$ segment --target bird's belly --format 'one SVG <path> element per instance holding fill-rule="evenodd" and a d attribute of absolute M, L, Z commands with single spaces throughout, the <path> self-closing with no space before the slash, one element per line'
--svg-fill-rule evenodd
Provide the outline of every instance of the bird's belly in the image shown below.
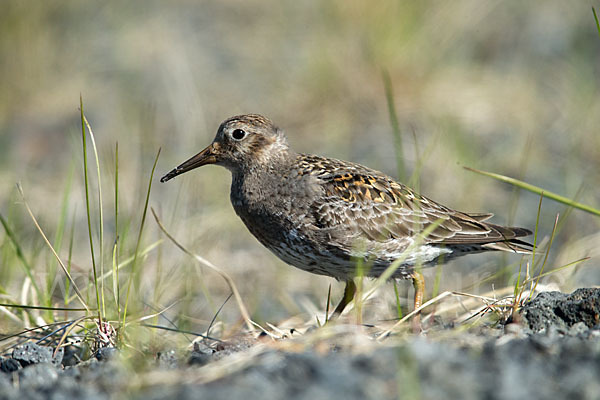
<path fill-rule="evenodd" d="M 238 214 L 250 232 L 268 249 L 284 262 L 298 268 L 312 273 L 334 277 L 338 279 L 346 279 L 353 274 L 356 263 L 351 260 L 351 256 L 341 252 L 337 254 L 327 249 L 327 246 L 312 239 L 304 231 L 303 227 L 288 220 L 281 219 L 276 215 L 249 215 L 244 210 Z"/>
<path fill-rule="evenodd" d="M 342 280 L 350 279 L 357 275 L 358 260 L 363 258 L 362 267 L 364 276 L 378 277 L 396 260 L 401 260 L 392 277 L 400 279 L 410 279 L 415 265 L 432 265 L 442 256 L 449 256 L 452 251 L 442 247 L 426 245 L 421 245 L 411 249 L 405 254 L 407 243 L 377 243 L 365 252 L 358 252 L 351 246 L 344 246 L 334 243 L 327 243 L 313 237 L 309 233 L 305 233 L 302 225 L 295 225 L 288 220 L 279 219 L 276 215 L 263 215 L 259 217 L 241 212 L 239 215 L 251 233 L 267 248 L 284 262 L 305 271 L 317 274 L 329 276 Z"/>
<path fill-rule="evenodd" d="M 397 279 L 411 279 L 415 266 L 433 266 L 440 260 L 446 260 L 452 258 L 452 251 L 444 248 L 427 245 L 423 245 L 410 250 L 406 254 L 401 252 L 388 254 L 360 253 L 350 250 L 336 250 L 317 248 L 307 243 L 280 243 L 276 246 L 264 244 L 264 245 L 283 261 L 298 268 L 312 273 L 329 276 L 342 280 L 347 280 L 358 275 L 373 277 L 379 277 L 389 267 L 397 261 L 391 276 Z"/>

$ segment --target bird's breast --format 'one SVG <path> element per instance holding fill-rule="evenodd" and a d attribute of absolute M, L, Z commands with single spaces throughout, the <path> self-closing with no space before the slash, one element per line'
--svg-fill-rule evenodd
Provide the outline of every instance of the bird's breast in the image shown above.
<path fill-rule="evenodd" d="M 284 171 L 278 171 L 281 173 L 272 172 L 275 176 L 271 179 L 270 174 L 262 174 L 258 178 L 251 175 L 235 176 L 232 182 L 230 197 L 234 210 L 244 223 L 250 232 L 264 245 L 272 250 L 280 245 L 305 244 L 311 241 L 310 237 L 314 233 L 310 228 L 312 215 L 310 207 L 313 201 L 310 186 L 305 184 L 306 182 Z"/>

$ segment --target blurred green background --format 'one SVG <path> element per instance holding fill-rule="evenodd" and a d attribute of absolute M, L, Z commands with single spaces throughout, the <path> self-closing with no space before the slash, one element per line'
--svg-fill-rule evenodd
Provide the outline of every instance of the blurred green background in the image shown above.
<path fill-rule="evenodd" d="M 0 212 L 8 222 L 48 299 L 35 298 L 5 230 L 0 231 L 0 285 L 4 302 L 63 304 L 64 278 L 24 208 L 14 184 L 20 182 L 30 205 L 61 257 L 67 259 L 72 236 L 72 273 L 84 288 L 91 267 L 84 200 L 79 99 L 82 94 L 86 115 L 95 133 L 101 165 L 104 214 L 104 262 L 109 268 L 114 239 L 114 206 L 115 142 L 119 142 L 119 258 L 132 256 L 154 155 L 163 147 L 149 200 L 171 233 L 184 244 L 232 275 L 254 318 L 273 321 L 324 306 L 330 280 L 286 266 L 251 237 L 229 204 L 230 175 L 224 168 L 206 167 L 161 185 L 160 176 L 210 143 L 221 120 L 239 113 L 262 113 L 285 130 L 295 150 L 355 161 L 398 177 L 398 164 L 382 76 L 389 72 L 403 143 L 402 159 L 410 176 L 415 170 L 421 193 L 451 207 L 471 212 L 495 212 L 494 222 L 534 228 L 539 197 L 464 170 L 468 166 L 515 177 L 596 207 L 600 206 L 600 40 L 589 2 L 537 1 L 368 2 L 364 1 L 156 1 L 104 2 L 4 0 L 0 18 Z M 136 311 L 147 314 L 179 301 L 168 313 L 178 324 L 202 329 L 230 292 L 221 277 L 201 267 L 166 240 L 139 261 L 139 284 L 134 286 Z M 541 211 L 540 240 L 549 236 L 557 212 L 564 217 L 551 252 L 547 270 L 588 255 L 592 257 L 583 267 L 547 278 L 563 290 L 599 284 L 600 219 L 546 200 Z M 509 264 L 518 263 L 519 257 L 490 254 L 458 259 L 442 269 L 442 289 L 466 289 L 479 293 L 510 283 L 519 266 L 474 288 L 469 286 Z M 393 317 L 393 290 L 389 284 L 368 312 Z M 163 237 L 151 216 L 147 219 L 141 248 Z M 229 323 L 240 315 L 233 301 L 228 302 L 221 317 Z M 98 216 L 96 178 L 91 172 L 93 219 Z M 410 294 L 408 282 L 401 284 L 402 294 Z M 333 284 L 336 300 L 343 285 Z M 99 228 L 93 226 L 96 245 Z"/>

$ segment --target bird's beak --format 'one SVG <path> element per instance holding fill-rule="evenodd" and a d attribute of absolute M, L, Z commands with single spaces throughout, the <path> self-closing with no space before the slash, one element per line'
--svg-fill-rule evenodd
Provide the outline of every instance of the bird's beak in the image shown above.
<path fill-rule="evenodd" d="M 167 174 L 161 178 L 161 182 L 166 182 L 171 179 L 177 176 L 186 172 L 205 165 L 210 164 L 214 164 L 217 162 L 218 148 L 218 144 L 213 143 L 200 152 L 172 170 Z"/>

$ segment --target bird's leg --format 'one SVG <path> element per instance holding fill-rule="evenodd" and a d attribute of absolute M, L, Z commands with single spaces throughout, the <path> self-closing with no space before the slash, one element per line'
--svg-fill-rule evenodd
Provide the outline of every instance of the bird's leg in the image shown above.
<path fill-rule="evenodd" d="M 356 286 L 353 280 L 351 279 L 347 281 L 345 287 L 343 296 L 340 302 L 335 309 L 332 315 L 334 318 L 340 315 L 348 304 L 352 301 L 356 292 Z"/>
<path fill-rule="evenodd" d="M 415 270 L 412 274 L 413 286 L 415 291 L 414 298 L 414 310 L 418 309 L 422 305 L 425 288 L 425 280 L 423 274 L 420 272 Z M 419 333 L 422 329 L 421 330 L 420 312 L 414 316 L 413 321 L 413 329 L 414 333 Z"/>

